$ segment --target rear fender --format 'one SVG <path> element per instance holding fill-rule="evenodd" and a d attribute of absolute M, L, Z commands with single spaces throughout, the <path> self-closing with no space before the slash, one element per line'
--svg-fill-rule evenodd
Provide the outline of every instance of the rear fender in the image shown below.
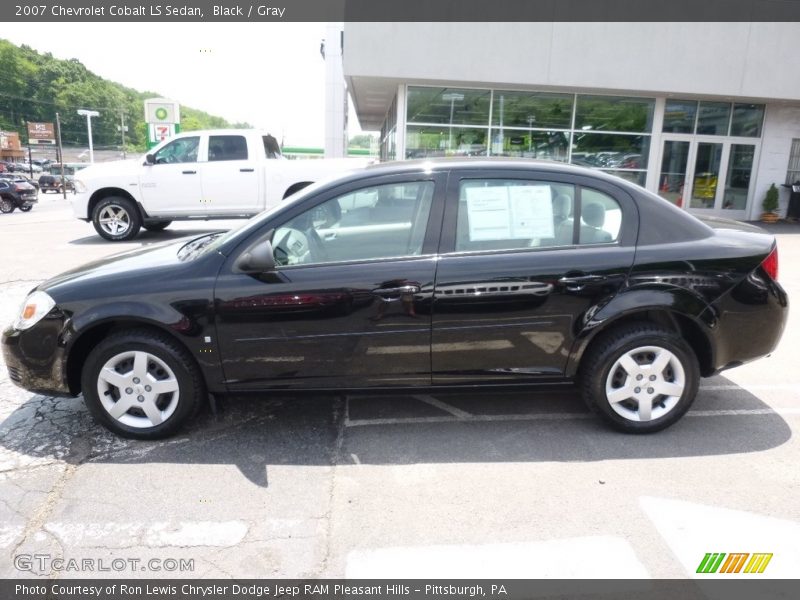
<path fill-rule="evenodd" d="M 717 319 L 716 313 L 703 299 L 687 290 L 675 287 L 654 286 L 646 288 L 638 288 L 621 292 L 604 305 L 597 305 L 589 309 L 585 314 L 583 326 L 576 336 L 567 364 L 566 373 L 567 377 L 575 377 L 585 351 L 597 336 L 611 329 L 623 321 L 628 322 L 636 318 L 655 320 L 650 316 L 656 314 L 661 319 L 670 319 L 672 328 L 680 329 L 675 316 L 687 317 L 698 326 L 713 351 L 710 332 L 715 328 Z"/>

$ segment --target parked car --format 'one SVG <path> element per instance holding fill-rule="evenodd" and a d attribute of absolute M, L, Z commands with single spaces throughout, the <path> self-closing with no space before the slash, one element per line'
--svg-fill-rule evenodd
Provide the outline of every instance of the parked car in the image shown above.
<path fill-rule="evenodd" d="M 5 179 L 9 181 L 16 183 L 24 183 L 34 187 L 38 194 L 39 188 L 39 183 L 36 181 L 31 179 L 26 175 L 22 173 L 0 173 L 0 179 Z"/>
<path fill-rule="evenodd" d="M 295 161 L 285 159 L 274 136 L 253 130 L 213 130 L 182 133 L 161 143 L 143 158 L 90 165 L 78 173 L 75 182 L 76 193 L 72 198 L 74 214 L 79 219 L 92 222 L 98 234 L 111 242 L 133 239 L 142 227 L 152 231 L 162 230 L 175 220 L 237 218 L 251 217 L 312 183 L 335 175 L 353 167 L 366 165 L 369 160 L 356 158 Z"/>
<path fill-rule="evenodd" d="M 38 181 L 40 189 L 43 193 L 50 191 L 63 192 L 65 186 L 67 191 L 74 191 L 74 184 L 72 176 L 66 175 L 63 179 L 60 175 L 44 174 L 39 177 Z"/>
<path fill-rule="evenodd" d="M 701 378 L 764 356 L 775 348 L 785 327 L 788 299 L 778 280 L 778 253 L 774 236 L 756 227 L 722 219 L 699 220 L 644 189 L 604 173 L 570 165 L 526 161 L 460 160 L 397 163 L 369 168 L 306 189 L 239 228 L 121 254 L 67 272 L 35 287 L 1 341 L 11 380 L 26 389 L 52 395 L 82 395 L 96 420 L 120 435 L 148 440 L 175 433 L 211 394 L 303 390 L 333 391 L 420 390 L 577 383 L 584 399 L 609 425 L 626 432 L 654 432 L 673 424 L 691 407 Z"/>
<path fill-rule="evenodd" d="M 23 212 L 29 212 L 37 201 L 37 190 L 30 184 L 23 182 L 17 182 L 4 178 L 0 178 L 0 212 L 5 213 L 11 213 L 17 208 Z"/>

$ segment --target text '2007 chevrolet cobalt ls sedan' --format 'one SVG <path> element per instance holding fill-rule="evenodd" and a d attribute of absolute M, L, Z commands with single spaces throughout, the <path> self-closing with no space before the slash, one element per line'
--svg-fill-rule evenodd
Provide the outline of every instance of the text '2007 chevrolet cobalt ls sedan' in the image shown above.
<path fill-rule="evenodd" d="M 758 228 L 726 220 L 701 221 L 656 196 L 621 179 L 579 167 L 514 160 L 401 162 L 368 168 L 307 189 L 232 231 L 125 253 L 67 272 L 38 286 L 25 301 L 17 320 L 3 333 L 2 346 L 12 381 L 27 389 L 48 394 L 82 394 L 96 420 L 123 436 L 151 439 L 169 435 L 189 419 L 211 393 L 328 390 L 444 389 L 576 382 L 589 406 L 611 425 L 627 432 L 653 432 L 673 424 L 687 411 L 697 392 L 699 379 L 770 353 L 779 341 L 787 317 L 787 295 L 777 282 L 778 256 L 774 238 Z"/>

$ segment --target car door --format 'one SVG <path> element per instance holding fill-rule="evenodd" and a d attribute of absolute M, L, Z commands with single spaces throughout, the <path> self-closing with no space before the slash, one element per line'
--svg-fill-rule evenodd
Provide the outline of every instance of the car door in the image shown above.
<path fill-rule="evenodd" d="M 501 170 L 453 173 L 449 180 L 440 259 L 435 283 L 432 346 L 432 375 L 434 384 L 464 384 L 487 381 L 517 383 L 562 377 L 576 333 L 581 329 L 582 320 L 597 306 L 615 294 L 625 282 L 634 258 L 638 221 L 635 203 L 624 190 L 600 179 L 547 172 Z"/>
<path fill-rule="evenodd" d="M 264 149 L 262 144 L 258 147 L 248 147 L 248 138 L 240 134 L 209 135 L 208 142 L 207 160 L 202 166 L 202 193 L 207 212 L 214 215 L 229 215 L 255 214 L 259 211 L 260 199 L 258 163 L 264 161 Z"/>
<path fill-rule="evenodd" d="M 443 178 L 441 174 L 389 175 L 340 186 L 310 197 L 267 224 L 266 236 L 246 243 L 230 256 L 217 281 L 215 296 L 218 337 L 228 389 L 381 387 L 405 384 L 430 385 L 430 358 L 431 302 L 443 208 Z M 240 273 L 234 266 L 240 253 L 259 246 L 269 237 L 278 266 L 267 273 Z"/>
<path fill-rule="evenodd" d="M 144 208 L 150 216 L 183 216 L 203 214 L 206 210 L 202 202 L 200 166 L 198 158 L 201 136 L 179 136 L 154 153 L 155 164 L 146 164 L 141 167 L 139 184 Z"/>

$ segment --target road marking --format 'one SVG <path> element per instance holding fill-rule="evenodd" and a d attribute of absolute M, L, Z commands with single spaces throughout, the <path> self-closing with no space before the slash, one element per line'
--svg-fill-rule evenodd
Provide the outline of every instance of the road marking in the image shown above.
<path fill-rule="evenodd" d="M 57 536 L 62 543 L 69 547 L 81 546 L 98 547 L 112 546 L 117 547 L 137 546 L 158 547 L 189 546 L 231 547 L 242 541 L 248 532 L 248 525 L 243 521 L 185 521 L 181 522 L 157 522 L 148 524 L 140 522 L 115 522 L 95 523 L 47 522 L 43 529 Z"/>
<path fill-rule="evenodd" d="M 347 556 L 345 578 L 393 579 L 508 579 L 523 576 L 530 578 L 583 579 L 649 579 L 650 575 L 635 553 L 629 542 L 617 536 L 589 536 L 576 538 L 529 542 L 398 547 L 351 551 Z M 552 591 L 543 591 L 542 596 L 550 595 Z"/>
<path fill-rule="evenodd" d="M 441 401 L 429 395 L 415 395 L 414 398 L 447 412 L 456 417 L 462 419 L 473 416 L 469 413 L 451 405 Z"/>
<path fill-rule="evenodd" d="M 592 413 L 552 413 L 530 414 L 482 415 L 467 414 L 469 416 L 439 416 L 423 417 L 360 419 L 347 419 L 344 427 L 355 427 L 412 424 L 487 422 L 520 421 L 561 421 L 591 419 L 597 418 Z M 696 411 L 690 411 L 684 416 L 693 417 L 737 416 L 784 415 L 791 415 L 800 414 L 800 408 L 786 408 L 780 409 L 765 408 L 763 409 L 731 409 Z"/>
<path fill-rule="evenodd" d="M 783 390 L 796 391 L 800 394 L 800 384 L 757 384 L 749 385 L 722 384 L 718 385 L 700 386 L 699 391 L 732 391 L 739 390 L 744 391 L 755 390 L 762 391 Z"/>

